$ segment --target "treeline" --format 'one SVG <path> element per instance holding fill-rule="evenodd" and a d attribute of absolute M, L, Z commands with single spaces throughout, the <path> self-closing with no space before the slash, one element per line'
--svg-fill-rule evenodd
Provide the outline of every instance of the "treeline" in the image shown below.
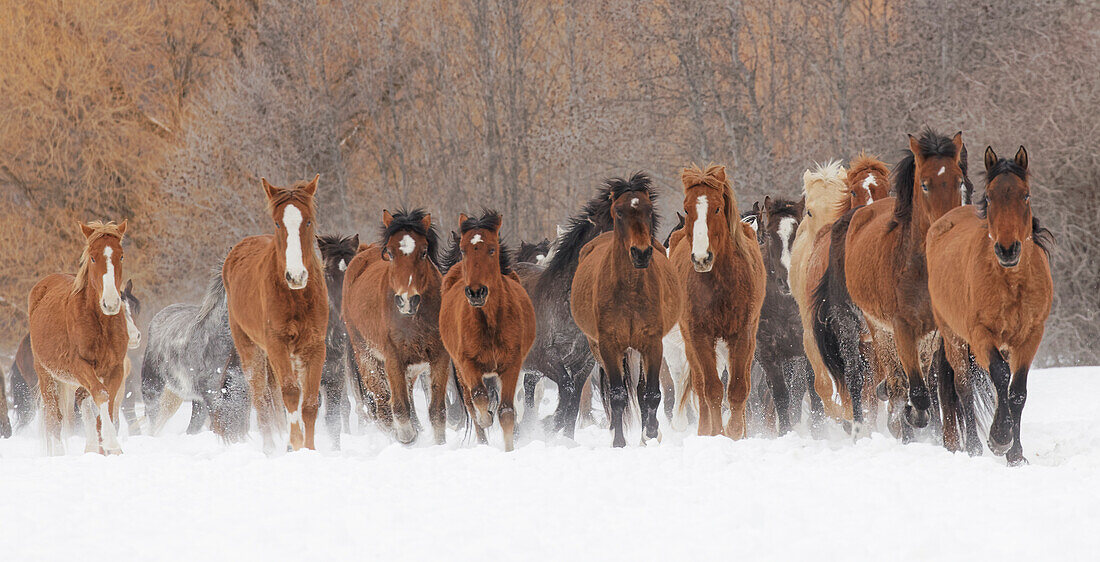
<path fill-rule="evenodd" d="M 285 183 L 320 173 L 321 231 L 375 236 L 382 207 L 427 206 L 445 231 L 453 228 L 458 212 L 487 205 L 501 209 L 510 239 L 547 237 L 603 177 L 647 169 L 665 187 L 663 207 L 669 213 L 680 205 L 677 171 L 686 163 L 727 163 L 743 206 L 766 194 L 797 197 L 801 172 L 815 161 L 851 157 L 864 150 L 896 161 L 908 134 L 927 125 L 949 133 L 960 129 L 973 156 L 992 143 L 1000 153 L 1026 144 L 1033 161 L 1034 208 L 1059 238 L 1054 263 L 1057 295 L 1043 350 L 1046 363 L 1100 363 L 1100 237 L 1093 225 L 1100 221 L 1100 111 L 1100 23 L 1094 2 L 1003 2 L 867 0 L 771 1 L 693 0 L 558 2 L 477 0 L 396 2 L 255 0 L 115 0 L 107 2 L 4 0 L 0 42 L 0 350 L 12 350 L 26 328 L 25 296 L 38 277 L 57 270 L 74 270 L 81 242 L 76 220 L 131 219 L 127 267 L 151 313 L 169 302 L 196 299 L 207 272 L 237 239 L 269 230 L 258 178 Z M 980 158 L 971 157 L 971 175 L 981 178 Z"/>

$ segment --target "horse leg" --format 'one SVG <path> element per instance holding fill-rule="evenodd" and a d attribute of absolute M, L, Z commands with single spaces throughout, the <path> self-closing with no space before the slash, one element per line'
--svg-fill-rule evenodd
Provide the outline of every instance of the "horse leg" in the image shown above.
<path fill-rule="evenodd" d="M 264 452 L 269 455 L 275 453 L 275 446 L 273 434 L 275 414 L 268 383 L 267 362 L 262 351 L 248 340 L 241 340 L 243 344 L 236 347 L 241 358 L 242 369 L 249 384 L 252 402 L 257 414 L 257 421 L 262 434 Z"/>
<path fill-rule="evenodd" d="M 957 452 L 961 450 L 958 423 L 958 396 L 956 392 L 956 371 L 947 356 L 945 346 L 955 347 L 955 341 L 948 345 L 945 337 L 941 336 L 932 359 L 932 368 L 938 375 L 938 388 L 941 406 L 943 434 L 943 445 L 948 451 Z M 953 348 L 951 360 L 956 358 L 956 352 Z"/>
<path fill-rule="evenodd" d="M 588 372 L 597 373 L 599 368 L 595 366 L 590 369 L 578 374 L 578 378 L 583 377 L 583 382 L 580 388 L 578 403 L 578 424 L 583 426 L 594 425 L 597 423 L 593 413 L 592 403 L 593 399 L 594 377 Z"/>
<path fill-rule="evenodd" d="M 581 408 L 584 403 L 582 399 L 587 397 L 587 404 L 590 410 L 591 400 L 591 388 L 589 384 L 588 369 L 587 365 L 583 365 L 579 368 L 570 369 L 562 365 L 561 376 L 564 382 L 563 386 L 567 388 L 567 395 L 559 394 L 559 405 L 565 405 L 561 421 L 561 430 L 566 438 L 574 439 Z M 586 387 L 590 390 L 587 396 L 584 391 Z"/>
<path fill-rule="evenodd" d="M 360 384 L 365 389 L 367 398 L 372 398 L 373 410 L 367 413 L 373 414 L 374 420 L 384 431 L 392 431 L 393 427 L 392 392 L 387 380 L 388 376 L 382 362 L 375 357 L 370 350 L 364 348 L 356 353 L 359 366 Z M 362 422 L 362 411 L 360 415 Z"/>
<path fill-rule="evenodd" d="M 390 390 L 390 394 L 393 419 L 394 435 L 401 444 L 409 444 L 416 440 L 417 430 L 412 422 L 411 404 L 412 400 L 410 393 L 408 377 L 408 367 L 400 362 L 394 357 L 387 354 L 385 361 L 385 372 Z"/>
<path fill-rule="evenodd" d="M 321 388 L 325 412 L 325 424 L 333 445 L 334 450 L 339 450 L 341 434 L 343 427 L 342 421 L 343 403 L 346 399 L 344 380 L 337 377 L 335 373 L 329 373 L 329 377 L 325 379 L 325 374 L 322 375 Z"/>
<path fill-rule="evenodd" d="M 784 375 L 782 366 L 775 363 L 775 361 L 770 360 L 761 364 L 771 395 L 771 401 L 774 405 L 774 412 L 779 436 L 785 435 L 790 429 L 790 398 L 789 389 Z"/>
<path fill-rule="evenodd" d="M 782 362 L 782 375 L 787 383 L 789 391 L 789 419 L 792 426 L 799 424 L 802 418 L 803 405 L 807 391 L 807 377 L 804 376 L 803 371 L 805 365 L 803 356 L 793 356 Z"/>
<path fill-rule="evenodd" d="M 288 450 L 297 451 L 303 447 L 305 439 L 302 417 L 302 409 L 304 396 L 299 377 L 299 373 L 302 369 L 296 364 L 303 360 L 299 357 L 292 357 L 290 351 L 284 342 L 278 342 L 269 346 L 267 359 L 274 378 L 273 390 L 278 390 L 281 396 L 288 433 Z M 280 406 L 276 405 L 274 409 L 278 410 Z"/>
<path fill-rule="evenodd" d="M 428 408 L 429 418 L 437 445 L 446 444 L 446 427 L 447 407 L 446 402 L 447 386 L 449 378 L 449 358 L 446 353 L 439 353 L 430 363 L 430 399 Z"/>
<path fill-rule="evenodd" d="M 655 339 L 655 343 L 643 353 L 642 367 L 644 370 L 643 379 L 639 381 L 639 386 L 645 385 L 638 393 L 639 403 L 642 413 L 642 420 L 644 431 L 643 438 L 643 445 L 646 440 L 655 439 L 659 442 L 661 438 L 657 413 L 660 407 L 660 401 L 662 396 L 660 374 L 663 361 L 663 345 L 661 339 Z"/>
<path fill-rule="evenodd" d="M 698 401 L 699 411 L 698 436 L 718 435 L 722 430 L 722 384 L 717 371 L 716 357 L 713 339 L 707 338 L 703 344 L 699 345 L 688 334 L 684 334 L 685 351 L 687 356 L 693 391 Z"/>
<path fill-rule="evenodd" d="M 94 421 L 97 415 L 95 404 L 87 390 L 82 387 L 78 387 L 75 393 L 75 400 L 82 413 L 83 418 L 89 422 L 82 424 L 84 428 L 86 440 L 85 453 L 98 453 L 102 454 L 103 450 L 100 444 L 99 434 L 96 428 Z"/>
<path fill-rule="evenodd" d="M 988 371 L 996 392 L 996 407 L 989 433 L 988 447 L 996 455 L 1004 455 L 1013 443 L 1013 425 L 1011 411 L 1009 407 L 1009 386 L 1011 374 L 1010 367 L 998 348 L 992 342 L 992 338 L 982 334 L 972 334 L 972 349 L 984 354 L 986 361 L 982 367 Z"/>
<path fill-rule="evenodd" d="M 625 447 L 626 443 L 624 433 L 624 415 L 628 399 L 627 383 L 622 368 L 625 350 L 622 346 L 600 343 L 599 351 L 606 381 L 607 394 L 606 403 L 610 406 L 609 417 L 613 434 L 613 447 Z"/>
<path fill-rule="evenodd" d="M 500 403 L 498 409 L 498 418 L 501 426 L 504 439 L 504 448 L 506 452 L 514 451 L 515 417 L 514 400 L 520 373 L 520 365 L 503 369 L 499 376 L 501 384 L 501 390 Z"/>
<path fill-rule="evenodd" d="M 824 438 L 824 426 L 825 412 L 824 403 L 818 393 L 816 387 L 817 377 L 812 367 L 804 369 L 804 374 L 807 380 L 807 387 L 813 389 L 807 392 L 810 402 L 810 425 L 811 433 L 814 438 Z"/>
<path fill-rule="evenodd" d="M 899 359 L 909 383 L 908 402 L 905 407 L 905 419 L 914 428 L 922 428 L 928 425 L 930 418 L 931 399 L 922 372 L 922 368 L 919 356 L 918 344 L 920 335 L 916 329 L 905 322 L 898 320 L 894 320 L 894 335 Z"/>
<path fill-rule="evenodd" d="M 537 419 L 538 414 L 535 396 L 536 388 L 541 377 L 536 373 L 532 371 L 526 371 L 522 373 L 524 388 L 524 420 L 532 420 Z"/>
<path fill-rule="evenodd" d="M 736 440 L 746 437 L 746 429 L 745 406 L 751 387 L 751 370 L 755 349 L 755 337 L 749 336 L 727 340 L 728 352 L 729 379 L 727 392 L 731 415 L 725 429 L 726 436 Z M 755 324 L 747 334 L 755 334 L 757 330 Z M 719 425 L 721 421 L 721 411 L 719 407 Z M 785 419 L 780 425 L 788 425 Z"/>
<path fill-rule="evenodd" d="M 137 376 L 133 376 L 132 369 L 132 364 L 128 356 L 125 362 L 125 374 L 124 395 L 121 401 L 122 415 L 126 421 L 129 434 L 134 435 L 141 435 L 141 425 L 136 413 L 136 405 L 138 397 L 141 395 L 141 378 Z"/>
<path fill-rule="evenodd" d="M 39 388 L 43 403 L 43 418 L 46 441 L 47 455 L 52 456 L 63 456 L 65 452 L 64 444 L 61 438 L 61 429 L 62 417 L 59 405 L 57 383 L 50 374 L 37 359 L 34 359 L 34 367 L 39 376 Z"/>
<path fill-rule="evenodd" d="M 1027 388 L 1027 379 L 1031 363 L 1041 340 L 1041 328 L 1038 336 L 1032 338 L 1023 345 L 1011 349 L 1012 368 L 1014 373 L 1009 387 L 1008 400 L 1008 405 L 1011 410 L 1013 443 L 1006 453 L 1006 460 L 1010 466 L 1017 466 L 1029 463 L 1024 456 L 1020 436 L 1020 427 L 1023 408 L 1026 402 Z"/>
<path fill-rule="evenodd" d="M 864 410 L 865 422 L 869 428 L 877 427 L 877 418 L 880 409 L 876 394 L 877 386 L 880 377 L 874 343 L 870 339 L 869 332 L 861 335 L 859 346 L 859 353 L 864 362 L 863 368 L 865 372 L 861 401 Z"/>
<path fill-rule="evenodd" d="M 811 329 L 805 328 L 803 336 L 803 343 L 813 376 L 813 385 L 814 393 L 822 404 L 824 414 L 837 421 L 842 421 L 845 417 L 845 406 L 841 401 L 841 393 L 832 379 L 817 349 L 817 345 Z"/>
<path fill-rule="evenodd" d="M 197 434 L 203 430 L 209 411 L 205 402 L 201 400 L 192 400 L 192 406 L 191 415 L 188 427 L 186 431 L 189 435 Z"/>
<path fill-rule="evenodd" d="M 951 341 L 945 340 L 945 351 L 947 359 L 952 369 L 954 388 L 957 403 L 956 415 L 959 420 L 958 424 L 965 430 L 965 448 L 970 456 L 981 456 L 983 452 L 983 446 L 978 435 L 975 413 L 974 390 L 973 386 L 972 369 L 975 365 L 970 355 L 968 347 L 963 340 L 959 339 L 955 336 Z"/>
<path fill-rule="evenodd" d="M 675 348 L 671 349 L 666 348 L 670 357 L 666 358 L 665 365 L 668 369 L 673 388 L 673 399 L 667 404 L 672 410 L 670 421 L 672 429 L 676 431 L 685 431 L 689 424 L 688 411 L 690 407 L 690 387 L 694 384 L 686 354 L 680 356 Z"/>

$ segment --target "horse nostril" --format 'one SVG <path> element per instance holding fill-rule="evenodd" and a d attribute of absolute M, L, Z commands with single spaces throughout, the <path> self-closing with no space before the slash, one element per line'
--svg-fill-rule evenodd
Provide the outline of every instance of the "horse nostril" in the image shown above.
<path fill-rule="evenodd" d="M 421 299 L 420 295 L 414 295 L 409 298 L 409 303 L 411 311 L 416 311 L 420 303 Z"/>
<path fill-rule="evenodd" d="M 405 303 L 406 299 L 401 295 L 395 294 L 394 298 L 395 304 L 399 309 L 403 309 L 405 307 Z"/>
<path fill-rule="evenodd" d="M 287 282 L 288 283 L 292 283 L 292 278 L 290 274 L 289 273 L 285 273 L 285 278 Z"/>

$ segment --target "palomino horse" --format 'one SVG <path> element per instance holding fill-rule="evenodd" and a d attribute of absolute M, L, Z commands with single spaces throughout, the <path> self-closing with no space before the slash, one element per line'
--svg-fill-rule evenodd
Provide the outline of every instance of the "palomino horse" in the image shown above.
<path fill-rule="evenodd" d="M 811 309 L 815 339 L 825 365 L 839 385 L 847 384 L 853 407 L 853 436 L 858 438 L 864 430 L 862 401 L 865 361 L 858 349 L 864 318 L 874 346 L 880 350 L 893 343 L 908 386 L 908 401 L 904 407 L 905 419 L 912 428 L 925 427 L 930 419 L 931 397 L 923 375 L 918 346 L 921 339 L 935 329 L 928 293 L 928 274 L 925 266 L 924 241 L 929 225 L 950 210 L 961 205 L 968 195 L 962 160 L 964 151 L 961 131 L 950 138 L 926 130 L 919 139 L 910 136 L 910 154 L 894 168 L 894 198 L 885 198 L 847 213 L 833 224 L 827 270 L 814 293 Z"/>
<path fill-rule="evenodd" d="M 976 209 L 967 205 L 948 212 L 930 227 L 926 241 L 931 305 L 955 377 L 954 381 L 940 380 L 944 419 L 944 445 L 950 450 L 960 449 L 956 410 L 967 431 L 967 449 L 973 454 L 982 452 L 974 421 L 972 382 L 966 374 L 971 349 L 978 363 L 990 373 L 997 394 L 996 409 L 989 435 L 989 448 L 996 454 L 1005 454 L 1009 465 L 1026 464 L 1020 439 L 1020 419 L 1025 402 L 1028 372 L 1043 335 L 1052 302 L 1053 286 L 1047 253 L 1053 237 L 1031 213 L 1027 151 L 1021 145 L 1013 160 L 999 159 L 990 146 L 985 151 L 986 192 Z"/>
<path fill-rule="evenodd" d="M 320 262 L 313 250 L 314 230 L 314 197 L 319 176 L 286 189 L 277 187 L 260 178 L 277 234 L 254 236 L 244 239 L 230 250 L 223 267 L 230 331 L 251 389 L 252 400 L 263 435 L 265 452 L 274 453 L 273 432 L 278 414 L 285 414 L 289 430 L 289 445 L 292 449 L 315 448 L 314 433 L 319 404 L 319 389 L 325 355 L 325 338 L 328 320 L 328 299 Z M 277 406 L 276 398 L 281 393 L 282 407 Z"/>
<path fill-rule="evenodd" d="M 234 344 L 229 330 L 227 298 L 222 278 L 223 265 L 219 263 L 213 270 L 200 304 L 174 303 L 160 310 L 148 324 L 149 336 L 141 366 L 141 386 L 150 435 L 156 435 L 184 400 L 192 402 L 191 418 L 187 432 L 193 434 L 201 432 L 209 416 L 212 430 L 226 441 L 237 441 L 246 437 L 251 411 L 248 394 L 248 384 L 235 359 Z"/>
<path fill-rule="evenodd" d="M 729 379 L 727 392 L 731 415 L 724 434 L 736 440 L 745 436 L 745 407 L 749 392 L 751 366 L 754 356 L 759 319 L 766 288 L 766 272 L 754 229 L 741 221 L 734 194 L 723 166 L 711 166 L 705 172 L 696 167 L 685 168 L 682 173 L 687 219 L 682 240 L 678 243 L 673 235 L 670 260 L 677 272 L 682 290 L 688 296 L 679 323 L 691 372 L 692 389 L 699 402 L 699 435 L 716 435 L 722 432 L 722 409 L 723 397 L 718 358 L 728 367 Z M 780 427 L 786 432 L 787 426 L 785 396 L 776 396 L 777 406 L 781 410 Z"/>
<path fill-rule="evenodd" d="M 359 248 L 358 234 L 350 236 L 323 235 L 316 238 L 322 261 L 329 302 L 328 326 L 326 336 L 326 352 L 321 383 L 326 426 L 335 448 L 339 448 L 341 432 L 350 429 L 350 405 L 347 395 L 349 380 L 346 361 L 348 340 L 347 331 L 342 316 L 343 284 L 346 270 Z"/>
<path fill-rule="evenodd" d="M 438 236 L 428 213 L 418 208 L 410 212 L 400 211 L 395 214 L 383 210 L 383 224 L 380 242 L 359 252 L 349 265 L 344 281 L 343 315 L 348 328 L 349 338 L 363 384 L 374 395 L 377 421 L 386 430 L 392 429 L 397 440 L 403 443 L 412 443 L 418 435 L 417 421 L 410 388 L 425 364 L 430 368 L 430 388 L 429 416 L 437 445 L 445 442 L 446 398 L 448 375 L 448 356 L 440 336 L 439 320 L 442 278 L 436 264 L 438 257 Z"/>
<path fill-rule="evenodd" d="M 838 159 L 822 164 L 817 164 L 814 170 L 806 169 L 803 176 L 804 219 L 799 223 L 791 248 L 791 268 L 789 274 L 789 286 L 798 307 L 803 328 L 803 347 L 815 376 L 814 390 L 823 403 L 825 413 L 832 418 L 839 420 L 844 418 L 843 406 L 836 401 L 832 380 L 827 373 L 814 344 L 809 313 L 810 298 L 809 294 L 815 285 L 806 282 L 811 253 L 815 238 L 842 214 L 840 210 L 851 198 L 846 181 L 847 172 Z"/>
<path fill-rule="evenodd" d="M 120 224 L 95 222 L 80 225 L 86 241 L 77 275 L 51 274 L 32 287 L 29 297 L 30 336 L 35 372 L 39 374 L 39 387 L 43 400 L 48 455 L 64 454 L 61 438 L 62 408 L 69 409 L 70 402 L 59 403 L 59 396 L 67 396 L 70 391 L 80 397 L 87 437 L 86 452 L 121 454 L 113 418 L 125 375 L 124 364 L 129 338 L 122 299 L 118 288 L 121 284 L 123 252 L 121 244 L 127 225 L 125 220 Z"/>
<path fill-rule="evenodd" d="M 814 371 L 815 387 L 822 399 L 834 403 L 825 393 L 833 389 L 832 379 L 825 367 L 813 338 L 812 317 L 809 311 L 813 291 L 819 283 L 827 268 L 832 229 L 826 227 L 848 211 L 887 197 L 889 188 L 889 170 L 884 163 L 875 158 L 861 153 L 858 157 L 852 160 L 845 176 L 844 196 L 836 200 L 830 208 L 822 209 L 816 217 L 816 231 L 808 226 L 809 243 L 801 246 L 799 256 L 803 261 L 798 264 L 800 292 L 795 294 L 800 307 L 804 348 Z M 838 388 L 832 396 L 839 396 L 845 418 L 851 418 L 851 403 L 848 388 Z M 863 402 L 871 404 L 873 385 L 864 384 Z M 868 355 L 876 351 L 873 346 L 861 344 Z M 876 377 L 885 376 L 881 369 L 875 369 Z M 792 287 L 795 276 L 792 269 Z M 877 408 L 871 408 L 870 412 L 877 412 Z"/>
<path fill-rule="evenodd" d="M 641 366 L 637 378 L 637 399 L 644 429 L 643 439 L 659 439 L 657 413 L 661 397 L 660 374 L 663 352 L 662 338 L 675 326 L 683 308 L 683 294 L 662 247 L 653 236 L 659 220 L 654 208 L 656 197 L 645 174 L 635 174 L 629 180 L 617 179 L 607 182 L 613 220 L 613 230 L 599 235 L 583 247 L 572 285 L 571 310 L 577 325 L 587 338 L 593 354 L 600 364 L 601 396 L 614 433 L 613 447 L 625 446 L 624 415 L 634 380 L 625 367 L 634 361 L 628 361 L 627 351 L 631 349 L 641 357 Z"/>
<path fill-rule="evenodd" d="M 505 451 L 514 449 L 515 412 L 514 400 L 521 367 L 535 339 L 535 313 L 531 301 L 511 267 L 509 253 L 500 241 L 501 214 L 488 210 L 479 218 L 471 218 L 464 214 L 459 217 L 461 238 L 459 243 L 462 259 L 449 270 L 443 280 L 441 305 L 439 313 L 439 328 L 443 343 L 455 366 L 458 386 L 469 415 L 473 417 L 479 442 L 485 442 L 485 429 L 491 425 L 493 416 L 489 408 L 489 394 L 484 377 L 496 374 L 501 386 L 498 415 L 503 432 Z"/>

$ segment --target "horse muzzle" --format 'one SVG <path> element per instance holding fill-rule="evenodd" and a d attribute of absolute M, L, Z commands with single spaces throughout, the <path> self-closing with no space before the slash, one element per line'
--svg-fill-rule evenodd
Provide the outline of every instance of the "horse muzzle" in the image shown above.
<path fill-rule="evenodd" d="M 395 294 L 394 298 L 396 307 L 401 314 L 407 316 L 411 316 L 417 313 L 421 300 L 421 296 L 418 294 L 407 297 L 401 294 Z"/>
<path fill-rule="evenodd" d="M 100 304 L 100 308 L 103 313 L 108 316 L 112 316 L 116 315 L 120 312 L 122 305 L 121 299 L 111 302 L 101 299 Z"/>
<path fill-rule="evenodd" d="M 308 270 L 304 270 L 298 274 L 293 274 L 287 270 L 284 275 L 285 279 L 289 287 L 294 290 L 300 290 L 306 287 L 308 280 Z"/>
<path fill-rule="evenodd" d="M 1003 267 L 1009 268 L 1014 267 L 1019 264 L 1022 251 L 1022 246 L 1020 242 L 1016 241 L 1007 248 L 998 243 L 994 243 L 994 252 L 999 264 Z"/>
<path fill-rule="evenodd" d="M 129 335 L 128 345 L 128 349 L 136 349 L 140 347 L 141 341 L 141 335 L 139 331 L 138 333 Z"/>
<path fill-rule="evenodd" d="M 631 247 L 629 251 L 633 266 L 637 269 L 647 269 L 652 259 L 653 250 L 652 246 L 648 246 L 644 249 L 639 249 L 635 247 Z"/>
<path fill-rule="evenodd" d="M 476 289 L 472 289 L 469 285 L 465 289 L 465 294 L 470 305 L 474 307 L 479 308 L 485 305 L 489 291 L 487 286 L 482 286 Z"/>
<path fill-rule="evenodd" d="M 691 254 L 691 262 L 696 272 L 705 273 L 711 271 L 714 261 L 714 254 L 708 250 L 707 253 L 701 258 L 695 254 Z"/>
<path fill-rule="evenodd" d="M 776 279 L 777 288 L 780 294 L 786 296 L 791 296 L 791 291 L 790 286 L 788 281 L 786 277 L 781 277 Z"/>

